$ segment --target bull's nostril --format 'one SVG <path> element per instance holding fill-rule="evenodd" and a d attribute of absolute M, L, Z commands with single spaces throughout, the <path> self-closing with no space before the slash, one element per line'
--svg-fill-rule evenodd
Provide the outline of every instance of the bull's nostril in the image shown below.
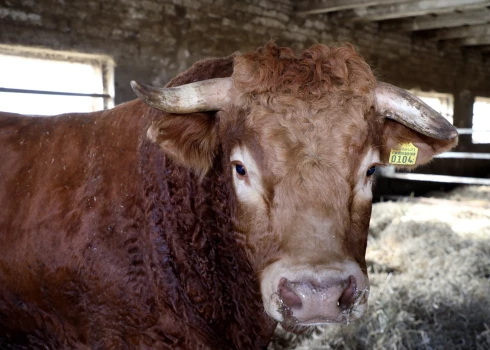
<path fill-rule="evenodd" d="M 357 296 L 356 289 L 357 291 L 356 285 L 356 281 L 354 277 L 355 276 L 350 276 L 348 280 L 347 285 L 339 299 L 337 305 L 342 309 L 346 309 L 350 307 L 355 301 Z"/>
<path fill-rule="evenodd" d="M 278 289 L 278 293 L 281 300 L 284 305 L 290 308 L 299 308 L 302 306 L 302 302 L 299 296 L 294 292 L 292 288 L 292 283 L 284 277 L 280 279 Z"/>

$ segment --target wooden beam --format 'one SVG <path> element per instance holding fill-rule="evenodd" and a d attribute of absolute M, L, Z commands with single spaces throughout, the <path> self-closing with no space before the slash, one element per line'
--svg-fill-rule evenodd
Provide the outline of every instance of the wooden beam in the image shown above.
<path fill-rule="evenodd" d="M 461 13 L 444 14 L 436 16 L 427 16 L 416 18 L 410 20 L 392 21 L 388 23 L 382 23 L 380 27 L 381 31 L 397 31 L 404 32 L 434 29 L 456 27 L 467 25 L 476 25 L 489 23 L 490 17 L 490 12 L 486 7 L 478 10 L 468 11 Z"/>
<path fill-rule="evenodd" d="M 481 185 L 490 185 L 490 179 L 484 178 L 462 177 L 458 176 L 436 175 L 427 174 L 411 173 L 392 173 L 394 174 L 382 175 L 381 176 L 394 179 L 410 180 L 415 181 L 427 181 L 431 182 L 454 183 L 462 184 Z"/>
<path fill-rule="evenodd" d="M 490 153 L 480 153 L 460 152 L 447 152 L 434 156 L 437 158 L 442 158 L 461 159 L 473 159 L 486 160 L 490 160 Z"/>
<path fill-rule="evenodd" d="M 431 174 L 409 173 L 400 173 L 396 172 L 394 166 L 388 166 L 384 167 L 379 167 L 379 176 L 386 178 L 399 179 L 405 180 L 420 181 L 440 182 L 445 183 L 477 184 L 480 185 L 490 185 L 490 179 L 484 178 L 463 177 L 457 176 L 439 175 Z"/>
<path fill-rule="evenodd" d="M 486 132 L 490 132 L 490 129 L 486 130 L 475 130 L 471 128 L 457 128 L 457 131 L 459 135 L 471 135 L 476 132 L 484 131 Z M 444 156 L 444 154 L 453 153 L 458 153 L 456 152 L 445 152 L 447 153 L 443 153 Z M 439 155 L 435 157 L 442 156 L 440 155 Z M 490 158 L 490 154 L 489 152 L 489 156 Z"/>
<path fill-rule="evenodd" d="M 464 203 L 460 200 L 440 198 L 415 197 L 411 197 L 398 195 L 377 195 L 383 201 L 395 201 L 411 203 L 416 203 L 432 205 L 445 205 L 450 204 L 457 205 L 463 207 L 478 208 L 478 210 L 485 209 L 490 209 L 490 205 L 487 201 L 483 200 L 476 199 L 472 200 L 464 200 Z"/>
<path fill-rule="evenodd" d="M 298 1 L 296 7 L 297 14 L 304 15 L 324 13 L 340 11 L 352 9 L 361 7 L 381 5 L 388 5 L 410 1 L 411 0 L 305 0 L 303 1 Z"/>
<path fill-rule="evenodd" d="M 336 18 L 349 21 L 376 21 L 421 16 L 430 14 L 449 13 L 456 11 L 461 11 L 472 10 L 488 6 L 490 6 L 490 0 L 419 0 L 406 3 L 394 4 L 386 6 L 363 7 L 355 9 L 351 11 L 345 11 L 338 14 Z"/>
<path fill-rule="evenodd" d="M 484 24 L 480 25 L 468 26 L 440 29 L 427 34 L 427 38 L 430 40 L 441 40 L 456 39 L 470 37 L 477 37 L 490 36 L 490 24 Z"/>

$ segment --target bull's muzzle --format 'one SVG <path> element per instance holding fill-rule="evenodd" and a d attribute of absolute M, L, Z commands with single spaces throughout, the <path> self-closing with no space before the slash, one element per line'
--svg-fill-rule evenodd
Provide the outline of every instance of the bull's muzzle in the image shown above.
<path fill-rule="evenodd" d="M 332 268 L 307 268 L 297 269 L 292 272 L 282 268 L 276 269 L 271 269 L 270 273 L 275 276 L 262 281 L 269 285 L 270 290 L 269 299 L 264 294 L 268 288 L 264 285 L 263 294 L 266 310 L 273 317 L 287 326 L 300 326 L 319 325 L 329 323 L 350 323 L 363 315 L 367 307 L 367 302 L 369 294 L 369 287 L 368 278 L 354 262 L 338 264 Z"/>
<path fill-rule="evenodd" d="M 328 280 L 319 282 L 312 280 L 290 281 L 284 277 L 280 279 L 278 290 L 279 311 L 283 318 L 284 322 L 292 324 L 312 324 L 346 322 L 354 308 L 367 301 L 367 288 L 360 290 L 357 285 L 356 278 L 352 275 L 344 280 Z"/>

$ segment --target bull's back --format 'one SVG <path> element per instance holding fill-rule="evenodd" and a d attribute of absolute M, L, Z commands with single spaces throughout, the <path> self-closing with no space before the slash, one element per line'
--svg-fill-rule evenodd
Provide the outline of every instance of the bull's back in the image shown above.
<path fill-rule="evenodd" d="M 123 130 L 114 128 L 109 119 L 115 119 L 114 115 L 104 118 L 101 113 L 64 115 L 55 117 L 29 117 L 10 114 L 0 114 L 0 145 L 2 149 L 0 156 L 0 202 L 3 209 L 0 214 L 0 230 L 2 238 L 8 236 L 11 244 L 12 240 L 26 234 L 45 230 L 47 235 L 55 232 L 72 234 L 82 229 L 82 217 L 74 214 L 87 214 L 91 212 L 99 212 L 110 201 L 119 201 L 122 192 L 117 189 L 123 186 L 121 178 L 129 172 L 135 175 L 135 145 L 131 143 L 131 137 L 122 137 L 114 134 L 126 132 Z M 120 186 L 115 185 L 116 180 L 120 182 Z M 100 205 L 96 205 L 98 195 Z"/>
<path fill-rule="evenodd" d="M 0 157 L 0 202 L 4 210 L 0 214 L 0 225 L 3 238 L 7 235 L 18 236 L 21 232 L 42 226 L 61 214 L 66 214 L 66 209 L 71 206 L 64 201 L 73 200 L 73 195 L 66 191 L 81 185 L 81 179 L 76 179 L 76 173 L 84 170 L 84 164 L 79 163 L 83 157 L 79 137 L 74 131 L 77 127 L 76 122 L 69 123 L 62 117 L 32 117 L 9 114 L 1 114 L 0 119 L 0 143 L 2 150 Z M 74 119 L 69 115 L 66 119 Z M 18 233 L 13 235 L 13 230 Z"/>

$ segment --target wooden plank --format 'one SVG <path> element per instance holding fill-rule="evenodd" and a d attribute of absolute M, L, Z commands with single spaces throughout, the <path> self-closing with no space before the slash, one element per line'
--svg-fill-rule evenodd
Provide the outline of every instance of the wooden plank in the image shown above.
<path fill-rule="evenodd" d="M 457 128 L 457 131 L 459 135 L 468 134 L 472 134 L 476 132 L 490 132 L 490 130 L 477 130 L 470 128 Z"/>
<path fill-rule="evenodd" d="M 463 201 L 456 199 L 439 198 L 427 197 L 415 197 L 396 195 L 378 195 L 380 202 L 388 201 L 392 201 L 412 203 L 420 204 L 435 205 L 441 205 L 456 204 L 462 207 L 468 207 L 478 209 L 485 209 L 490 208 L 490 202 L 483 200 L 468 200 L 466 199 Z"/>
<path fill-rule="evenodd" d="M 340 11 L 352 9 L 362 7 L 368 6 L 383 5 L 387 5 L 406 2 L 411 0 L 307 0 L 303 1 L 298 1 L 296 7 L 297 14 L 306 15 L 324 13 Z"/>
<path fill-rule="evenodd" d="M 458 27 L 466 25 L 472 25 L 487 24 L 490 20 L 490 11 L 486 8 L 479 9 L 481 10 L 468 11 L 461 13 L 444 14 L 436 16 L 428 16 L 420 17 L 409 20 L 391 21 L 388 23 L 382 23 L 380 27 L 381 31 L 395 31 L 404 32 L 435 29 L 444 28 Z"/>
<path fill-rule="evenodd" d="M 462 159 L 475 159 L 486 160 L 490 160 L 490 153 L 482 153 L 462 152 L 445 152 L 434 157 L 439 158 Z"/>
<path fill-rule="evenodd" d="M 423 174 L 411 173 L 381 173 L 380 176 L 388 178 L 397 179 L 416 181 L 438 182 L 443 183 L 456 183 L 460 184 L 483 185 L 490 185 L 490 179 L 481 178 L 465 177 L 442 175 Z"/>
<path fill-rule="evenodd" d="M 336 18 L 349 21 L 376 21 L 412 17 L 433 14 L 450 13 L 456 11 L 461 11 L 472 10 L 488 6 L 490 6 L 490 0 L 420 0 L 397 4 L 393 4 L 386 6 L 363 7 L 352 10 L 339 13 Z"/>

